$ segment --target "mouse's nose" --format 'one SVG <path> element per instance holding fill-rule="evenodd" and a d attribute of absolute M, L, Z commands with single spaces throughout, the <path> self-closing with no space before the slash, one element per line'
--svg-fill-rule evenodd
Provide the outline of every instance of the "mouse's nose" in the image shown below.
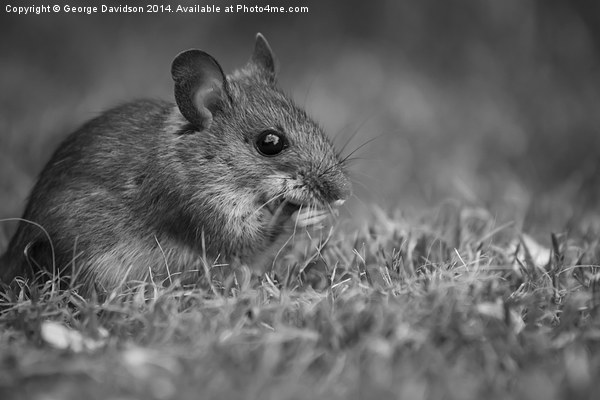
<path fill-rule="evenodd" d="M 330 204 L 334 206 L 338 207 L 344 204 L 347 199 L 352 195 L 352 185 L 348 177 L 342 172 L 336 176 L 334 188 L 331 192 L 331 196 L 332 200 Z"/>

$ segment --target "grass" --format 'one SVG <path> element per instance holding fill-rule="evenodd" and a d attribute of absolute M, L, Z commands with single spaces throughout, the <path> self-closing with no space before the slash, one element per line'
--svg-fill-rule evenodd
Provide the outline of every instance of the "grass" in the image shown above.
<path fill-rule="evenodd" d="M 552 244 L 548 249 L 508 224 L 500 225 L 489 212 L 481 209 L 455 205 L 445 206 L 422 217 L 408 218 L 374 209 L 371 223 L 355 230 L 338 230 L 318 253 L 315 249 L 318 240 L 298 239 L 295 246 L 271 273 L 252 279 L 248 271 L 240 271 L 225 289 L 214 266 L 208 279 L 191 288 L 145 285 L 102 301 L 81 298 L 75 290 L 58 290 L 54 282 L 10 291 L 2 296 L 0 318 L 0 398 L 124 399 L 129 398 L 160 399 L 350 399 L 354 398 L 459 399 L 499 398 L 544 399 L 567 398 L 592 399 L 600 388 L 596 378 L 600 373 L 600 306 L 599 225 L 569 235 L 548 233 Z"/>

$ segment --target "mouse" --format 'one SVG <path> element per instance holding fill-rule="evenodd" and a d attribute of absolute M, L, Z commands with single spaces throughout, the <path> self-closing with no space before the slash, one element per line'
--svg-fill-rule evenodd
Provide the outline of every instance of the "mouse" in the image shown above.
<path fill-rule="evenodd" d="M 178 277 L 184 280 L 197 280 L 204 271 L 202 262 L 225 263 L 234 267 L 245 265 L 254 271 L 266 271 L 278 252 L 298 227 L 310 227 L 333 215 L 352 194 L 352 185 L 343 159 L 320 126 L 277 85 L 277 59 L 266 39 L 260 32 L 255 38 L 254 48 L 248 63 L 226 75 L 218 61 L 203 50 L 191 49 L 177 55 L 171 65 L 175 101 L 142 99 L 117 106 L 84 123 L 59 145 L 39 175 L 27 201 L 23 215 L 0 263 L 0 281 L 7 285 L 18 277 L 30 280 L 41 276 L 71 275 L 83 294 L 99 290 L 107 293 L 126 286 L 130 282 L 166 282 Z"/>

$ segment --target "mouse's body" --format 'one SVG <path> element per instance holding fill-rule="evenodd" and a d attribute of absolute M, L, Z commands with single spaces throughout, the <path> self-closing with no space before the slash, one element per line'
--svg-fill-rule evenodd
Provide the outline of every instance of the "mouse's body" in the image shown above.
<path fill-rule="evenodd" d="M 172 66 L 176 103 L 142 100 L 115 108 L 90 121 L 68 137 L 56 151 L 42 172 L 31 194 L 23 219 L 36 223 L 21 222 L 3 258 L 0 279 L 7 284 L 16 276 L 31 276 L 38 270 L 66 269 L 76 275 L 85 292 L 94 285 L 109 292 L 129 281 L 163 281 L 169 277 L 178 278 L 202 269 L 202 260 L 246 264 L 255 269 L 264 269 L 293 224 L 292 215 L 302 214 L 308 222 L 317 220 L 350 195 L 351 187 L 341 161 L 320 128 L 299 108 L 275 86 L 275 71 L 272 53 L 264 38 L 258 34 L 253 57 L 245 67 L 226 77 L 212 56 L 198 50 L 191 50 L 178 55 Z"/>

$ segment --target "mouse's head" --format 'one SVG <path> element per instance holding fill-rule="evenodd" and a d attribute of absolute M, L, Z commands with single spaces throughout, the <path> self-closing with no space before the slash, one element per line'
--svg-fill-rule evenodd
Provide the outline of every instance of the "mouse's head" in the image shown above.
<path fill-rule="evenodd" d="M 244 222 L 259 213 L 261 223 L 273 216 L 288 216 L 301 207 L 328 210 L 343 203 L 351 194 L 351 184 L 340 158 L 320 127 L 300 108 L 276 86 L 276 64 L 274 56 L 265 38 L 258 33 L 252 57 L 244 67 L 227 76 L 214 58 L 201 50 L 189 50 L 180 54 L 173 62 L 172 73 L 175 84 L 175 96 L 179 110 L 188 123 L 184 133 L 179 132 L 186 148 L 193 152 L 192 162 L 206 167 L 212 176 L 207 177 L 197 173 L 194 179 L 202 181 L 202 190 L 210 192 L 213 205 L 219 203 L 218 209 L 226 208 L 230 218 L 238 217 Z M 227 200 L 220 193 L 227 187 Z"/>

